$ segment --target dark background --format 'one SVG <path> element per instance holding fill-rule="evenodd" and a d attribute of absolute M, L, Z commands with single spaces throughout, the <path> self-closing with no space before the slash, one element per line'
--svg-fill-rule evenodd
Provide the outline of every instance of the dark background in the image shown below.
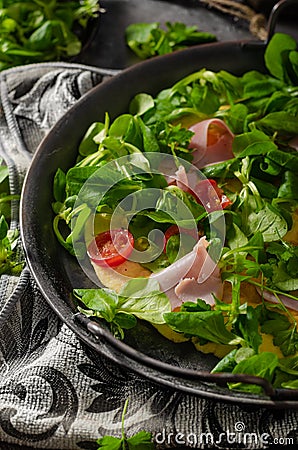
<path fill-rule="evenodd" d="M 101 0 L 100 5 L 103 10 L 95 25 L 95 29 L 89 41 L 80 56 L 75 60 L 85 64 L 95 65 L 103 68 L 122 69 L 140 60 L 126 47 L 124 35 L 126 27 L 131 23 L 144 22 L 159 22 L 162 26 L 166 21 L 175 22 L 182 22 L 188 25 L 196 25 L 200 31 L 208 31 L 216 35 L 219 41 L 230 41 L 246 39 L 258 39 L 250 33 L 247 21 L 232 16 L 209 7 L 197 0 Z M 298 41 L 298 0 L 296 5 L 291 5 L 285 9 L 277 23 L 276 30 L 292 34 Z M 263 12 L 266 18 L 277 0 L 246 0 L 246 4 L 253 7 L 258 12 Z"/>

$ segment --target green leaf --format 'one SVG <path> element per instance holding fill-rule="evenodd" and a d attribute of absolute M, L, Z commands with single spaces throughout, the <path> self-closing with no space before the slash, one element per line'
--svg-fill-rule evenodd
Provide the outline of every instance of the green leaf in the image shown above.
<path fill-rule="evenodd" d="M 197 241 L 191 236 L 184 233 L 174 235 L 169 238 L 167 242 L 166 249 L 166 253 L 168 260 L 172 263 L 179 259 L 187 254 L 192 251 L 193 248 Z"/>
<path fill-rule="evenodd" d="M 54 178 L 53 189 L 53 191 L 54 197 L 57 202 L 64 202 L 66 194 L 65 192 L 66 182 L 66 177 L 64 172 L 59 168 L 58 168 Z"/>
<path fill-rule="evenodd" d="M 3 183 L 4 180 L 8 177 L 9 173 L 8 167 L 6 165 L 2 164 L 2 160 L 0 157 L 0 184 Z"/>
<path fill-rule="evenodd" d="M 174 330 L 178 332 L 182 332 L 187 335 L 197 336 L 211 342 L 233 345 L 239 343 L 240 339 L 232 333 L 225 327 L 223 315 L 221 311 L 205 311 L 201 312 L 182 312 L 168 313 L 164 314 L 165 322 Z"/>
<path fill-rule="evenodd" d="M 264 57 L 266 66 L 270 73 L 277 78 L 283 81 L 288 81 L 288 78 L 285 67 L 286 65 L 288 56 L 290 51 L 296 50 L 297 45 L 295 40 L 291 36 L 281 33 L 275 33 L 268 44 L 266 48 Z"/>
<path fill-rule="evenodd" d="M 198 298 L 196 303 L 192 302 L 184 302 L 181 306 L 181 312 L 188 311 L 186 312 L 191 312 L 210 311 L 211 309 L 211 305 L 207 304 L 204 300 Z"/>
<path fill-rule="evenodd" d="M 196 26 L 187 26 L 180 22 L 173 23 L 169 22 L 166 22 L 166 30 L 160 27 L 158 22 L 154 22 L 150 23 L 137 23 L 131 24 L 125 29 L 125 35 L 126 43 L 135 54 L 142 59 L 150 58 L 156 55 L 162 55 L 191 45 L 214 41 L 216 38 L 213 34 L 205 32 L 198 31 Z"/>
<path fill-rule="evenodd" d="M 112 322 L 115 316 L 117 310 L 118 302 L 118 298 L 117 294 L 113 291 L 106 289 L 75 289 L 74 294 L 85 304 L 88 309 L 92 310 L 97 313 L 98 317 L 103 317 L 107 322 Z"/>
<path fill-rule="evenodd" d="M 246 156 L 250 156 L 265 155 L 270 151 L 278 149 L 277 148 L 277 147 L 273 142 L 268 140 L 268 141 L 255 142 L 251 144 L 242 151 L 238 157 L 241 158 L 245 158 Z"/>
<path fill-rule="evenodd" d="M 293 77 L 293 79 L 295 75 L 295 79 L 296 83 L 294 84 L 297 84 L 298 74 L 298 52 L 296 51 L 290 51 L 289 56 L 289 60 L 291 64 L 293 72 L 294 72 Z"/>
<path fill-rule="evenodd" d="M 0 241 L 6 238 L 8 230 L 8 225 L 6 220 L 4 216 L 2 215 L 1 214 L 0 221 Z"/>
<path fill-rule="evenodd" d="M 290 135 L 294 135 L 298 134 L 298 121 L 296 116 L 289 112 L 283 111 L 279 111 L 277 112 L 273 112 L 268 114 L 261 119 L 255 122 L 256 126 L 262 130 L 268 131 L 273 134 L 273 133 L 277 132 L 280 134 Z"/>
<path fill-rule="evenodd" d="M 278 356 L 270 352 L 264 352 L 257 355 L 252 356 L 239 362 L 234 368 L 232 372 L 234 374 L 244 374 L 258 376 L 263 378 L 271 382 L 273 378 L 274 373 L 278 365 Z M 258 394 L 262 392 L 262 387 L 260 386 L 242 383 L 229 383 L 229 388 L 254 393 L 258 393 Z"/>
<path fill-rule="evenodd" d="M 261 328 L 262 332 L 270 334 L 274 337 L 273 341 L 274 345 L 279 346 L 282 352 L 285 356 L 295 354 L 298 349 L 298 334 L 296 330 L 294 325 L 290 323 L 288 318 L 285 314 L 281 314 L 275 311 L 271 311 L 267 309 L 266 312 L 265 318 L 262 323 Z"/>
<path fill-rule="evenodd" d="M 279 289 L 283 291 L 296 291 L 298 288 L 298 275 L 294 276 L 287 271 L 287 266 L 284 262 L 280 261 L 276 266 L 273 266 L 273 273 L 271 279 L 272 283 Z M 297 257 L 296 259 L 296 265 L 297 263 Z M 297 265 L 296 268 L 297 270 Z"/>
<path fill-rule="evenodd" d="M 123 440 L 120 438 L 118 438 L 110 436 L 104 436 L 96 441 L 98 445 L 99 445 L 98 450 L 102 449 L 111 450 L 122 450 L 123 448 Z"/>
<path fill-rule="evenodd" d="M 245 152 L 249 155 L 260 154 L 264 154 L 267 152 L 263 152 L 263 145 L 265 144 L 270 146 L 273 145 L 275 150 L 277 148 L 266 134 L 259 130 L 252 130 L 254 131 L 247 132 L 234 137 L 232 148 L 233 152 L 237 157 L 242 158 Z"/>
<path fill-rule="evenodd" d="M 171 264 L 170 263 L 165 253 L 161 253 L 159 257 L 158 257 L 154 260 L 150 262 L 140 264 L 144 267 L 147 268 L 152 272 L 155 273 L 169 266 Z"/>
<path fill-rule="evenodd" d="M 249 97 L 259 98 L 262 97 L 267 97 L 276 91 L 283 88 L 284 84 L 278 80 L 275 79 L 270 77 L 266 77 L 266 79 L 259 80 L 255 80 L 251 82 L 246 84 L 244 88 L 244 96 Z"/>
<path fill-rule="evenodd" d="M 259 332 L 259 315 L 255 308 L 251 306 L 247 306 L 246 314 L 239 314 L 233 328 L 236 335 L 240 335 L 244 339 L 248 346 L 249 346 L 253 349 L 255 353 L 258 353 L 258 349 L 262 342 L 262 338 Z"/>
<path fill-rule="evenodd" d="M 233 105 L 232 105 L 230 109 L 224 116 L 227 124 L 233 133 L 235 133 L 239 134 L 244 132 L 244 128 L 246 119 L 248 113 L 248 109 L 246 105 L 245 105 L 241 103 Z"/>
<path fill-rule="evenodd" d="M 283 151 L 279 150 L 272 150 L 274 151 L 269 151 L 265 159 L 265 163 L 274 164 L 275 166 L 279 166 L 276 174 L 279 175 L 280 171 L 282 168 L 290 171 L 298 173 L 298 154 L 297 152 L 293 153 L 287 153 Z"/>
<path fill-rule="evenodd" d="M 88 166 L 84 167 L 73 167 L 69 169 L 66 175 L 66 197 L 70 197 L 78 194 L 85 183 L 98 169 L 98 167 Z M 97 177 L 94 177 L 90 183 L 90 188 L 94 186 L 94 182 L 99 181 Z M 100 192 L 100 188 L 95 187 L 96 192 Z M 101 186 L 106 180 L 101 179 Z M 89 195 L 94 199 L 94 196 L 93 192 Z M 110 179 L 103 185 L 105 186 L 109 183 Z"/>
<path fill-rule="evenodd" d="M 150 281 L 145 288 L 138 291 L 133 292 L 134 282 L 139 280 L 138 279 L 134 279 L 127 282 L 128 286 L 124 286 L 120 293 L 118 309 L 121 312 L 126 312 L 134 315 L 139 318 L 150 322 L 151 323 L 160 324 L 165 323 L 164 314 L 171 311 L 171 306 L 168 298 L 165 293 L 157 289 L 153 289 L 147 292 L 151 285 Z M 130 295 L 126 295 L 129 291 Z"/>
<path fill-rule="evenodd" d="M 281 384 L 282 387 L 286 389 L 298 389 L 298 380 L 294 380 L 290 381 L 291 380 L 287 381 L 286 381 Z"/>
<path fill-rule="evenodd" d="M 47 50 L 47 49 L 52 47 L 53 26 L 52 21 L 46 21 L 45 23 L 40 26 L 37 30 L 32 33 L 28 40 L 28 43 L 31 49 L 39 51 Z"/>
<path fill-rule="evenodd" d="M 279 369 L 291 375 L 295 375 L 298 376 L 298 355 L 280 359 L 279 362 Z"/>
<path fill-rule="evenodd" d="M 98 150 L 98 145 L 94 140 L 95 136 L 96 137 L 105 130 L 105 126 L 103 123 L 99 122 L 94 122 L 88 129 L 83 138 L 79 146 L 78 150 L 80 155 L 85 156 L 94 153 Z"/>
<path fill-rule="evenodd" d="M 131 314 L 121 312 L 117 312 L 114 317 L 113 322 L 117 324 L 120 328 L 126 329 L 130 329 L 136 326 L 137 324 L 137 320 L 135 316 Z"/>
<path fill-rule="evenodd" d="M 127 439 L 127 442 L 129 450 L 153 450 L 155 449 L 155 445 L 152 441 L 152 434 L 148 432 L 144 431 L 139 432 L 133 436 Z"/>
<path fill-rule="evenodd" d="M 254 211 L 249 214 L 247 226 L 250 234 L 252 235 L 259 232 L 263 235 L 264 242 L 270 242 L 278 239 L 283 237 L 287 233 L 288 229 L 287 222 L 272 205 L 266 203 L 265 207 L 259 211 L 256 212 Z"/>
<path fill-rule="evenodd" d="M 207 84 L 202 86 L 195 85 L 192 90 L 190 98 L 196 108 L 201 112 L 205 114 L 211 114 L 215 113 L 218 109 L 220 105 L 220 101 L 218 95 L 219 94 L 213 91 L 213 87 Z"/>
<path fill-rule="evenodd" d="M 120 291 L 120 295 L 129 297 L 134 295 L 136 297 L 144 297 L 148 295 L 153 291 L 158 291 L 159 289 L 159 283 L 155 280 L 151 278 L 143 278 L 139 277 L 141 278 L 135 278 L 130 280 L 124 284 Z"/>
<path fill-rule="evenodd" d="M 135 115 L 142 115 L 149 110 L 154 107 L 154 100 L 152 96 L 148 94 L 144 93 L 140 93 L 135 96 L 130 103 L 129 108 L 129 110 L 130 114 Z"/>
<path fill-rule="evenodd" d="M 211 373 L 231 372 L 232 372 L 235 367 L 237 364 L 235 360 L 235 356 L 238 349 L 234 349 L 221 359 L 219 361 L 216 365 L 212 370 Z"/>
<path fill-rule="evenodd" d="M 143 148 L 145 152 L 159 152 L 160 150 L 158 140 L 153 130 L 149 127 L 145 125 L 143 121 L 139 118 L 138 119 L 139 124 L 142 134 L 143 144 Z"/>

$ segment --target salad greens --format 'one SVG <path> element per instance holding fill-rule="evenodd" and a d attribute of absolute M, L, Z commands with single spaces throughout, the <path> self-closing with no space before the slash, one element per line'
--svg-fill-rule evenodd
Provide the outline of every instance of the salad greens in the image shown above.
<path fill-rule="evenodd" d="M 145 431 L 141 431 L 134 435 L 129 438 L 126 436 L 124 424 L 125 422 L 125 416 L 127 409 L 128 404 L 128 400 L 126 400 L 123 410 L 122 415 L 122 429 L 121 438 L 110 436 L 105 436 L 97 440 L 97 444 L 99 445 L 98 450 L 102 449 L 111 450 L 154 450 L 155 446 L 152 440 L 152 434 Z"/>
<path fill-rule="evenodd" d="M 126 43 L 130 48 L 139 58 L 144 59 L 150 58 L 157 55 L 163 55 L 188 46 L 216 41 L 216 36 L 208 32 L 199 31 L 196 26 L 188 26 L 180 22 L 172 23 L 166 21 L 164 30 L 157 21 L 150 23 L 135 23 L 130 25 L 126 28 L 125 35 Z"/>
<path fill-rule="evenodd" d="M 19 196 L 9 194 L 8 169 L 6 165 L 4 165 L 2 160 L 0 157 L 0 275 L 6 274 L 9 275 L 18 275 L 23 268 L 24 262 L 18 253 L 17 248 L 19 237 L 19 233 L 17 229 L 11 230 L 9 228 L 9 224 L 11 216 L 11 210 L 10 205 L 12 200 L 19 200 Z"/>
<path fill-rule="evenodd" d="M 295 41 L 287 35 L 276 33 L 268 45 L 265 54 L 267 75 L 253 70 L 238 77 L 223 70 L 216 73 L 203 69 L 184 78 L 171 87 L 163 90 L 154 98 L 145 93 L 139 94 L 132 100 L 128 111 L 111 122 L 107 113 L 104 122 L 94 123 L 86 133 L 79 147 L 76 165 L 65 173 L 59 168 L 54 180 L 54 227 L 58 240 L 70 253 L 75 254 L 72 237 L 82 236 L 91 208 L 97 205 L 97 215 L 107 222 L 120 201 L 131 195 L 134 203 L 138 202 L 138 193 L 149 188 L 159 189 L 154 208 L 131 208 L 129 227 L 138 249 L 147 249 L 149 232 L 157 227 L 164 233 L 174 222 L 165 212 L 165 204 L 171 203 L 181 223 L 188 228 L 179 200 L 192 212 L 200 235 L 205 235 L 211 243 L 214 237 L 210 231 L 210 221 L 217 219 L 214 212 L 207 212 L 194 196 L 176 186 L 168 185 L 166 178 L 152 172 L 145 153 L 158 152 L 191 161 L 193 157 L 189 144 L 193 133 L 188 128 L 188 120 L 194 123 L 210 118 L 221 118 L 235 135 L 232 148 L 234 157 L 226 161 L 209 165 L 202 169 L 206 177 L 215 180 L 221 190 L 230 200 L 223 212 L 226 224 L 226 238 L 218 264 L 225 287 L 231 290 L 230 302 L 216 297 L 213 308 L 200 298 L 194 303 L 184 302 L 179 311 L 171 311 L 167 297 L 152 279 L 131 280 L 119 293 L 106 289 L 76 289 L 74 293 L 81 311 L 105 321 L 117 336 L 123 338 L 125 330 L 135 326 L 138 318 L 157 324 L 167 324 L 173 331 L 192 340 L 198 349 L 203 351 L 210 342 L 226 350 L 225 355 L 214 368 L 213 372 L 245 373 L 264 377 L 276 387 L 297 388 L 297 358 L 298 353 L 297 312 L 288 307 L 286 300 L 295 304 L 298 300 L 298 257 L 297 206 L 298 154 L 293 143 L 298 134 L 298 53 Z M 174 263 L 180 242 L 178 236 L 172 236 L 162 254 L 152 261 L 142 264 L 154 273 Z M 131 173 L 129 166 L 119 166 L 118 170 L 123 176 L 120 181 L 114 180 L 107 163 L 126 155 L 134 155 L 145 173 Z M 100 168 L 106 166 L 106 181 L 96 177 L 85 193 L 85 203 L 76 208 L 76 198 L 85 181 Z M 259 393 L 261 389 L 255 385 L 230 384 L 229 388 Z M 98 203 L 98 189 L 101 183 L 110 183 L 111 188 Z M 276 303 L 265 301 L 265 295 L 270 294 Z M 258 301 L 251 295 L 258 291 Z"/>
<path fill-rule="evenodd" d="M 37 62 L 64 59 L 77 55 L 81 50 L 82 44 L 80 34 L 86 27 L 89 20 L 97 16 L 99 12 L 99 0 L 87 0 L 65 1 L 54 0 L 46 1 L 41 0 L 25 1 L 1 0 L 0 5 L 0 70 L 6 69 L 13 66 Z"/>

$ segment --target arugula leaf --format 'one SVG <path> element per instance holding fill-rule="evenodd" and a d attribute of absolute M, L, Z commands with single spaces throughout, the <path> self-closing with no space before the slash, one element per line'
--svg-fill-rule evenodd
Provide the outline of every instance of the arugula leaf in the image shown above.
<path fill-rule="evenodd" d="M 259 332 L 259 317 L 260 311 L 255 308 L 251 306 L 247 306 L 246 314 L 239 314 L 233 326 L 233 330 L 237 335 L 242 337 L 249 346 L 253 349 L 255 353 L 258 353 L 258 349 L 262 342 L 262 338 Z"/>
<path fill-rule="evenodd" d="M 297 247 L 289 243 L 281 241 L 282 242 L 274 242 L 270 243 L 267 249 L 267 253 L 271 256 L 268 261 L 269 265 L 265 267 L 265 271 L 267 271 L 267 276 L 272 285 L 283 291 L 295 291 L 298 287 L 298 251 Z"/>
<path fill-rule="evenodd" d="M 298 334 L 296 328 L 296 324 L 291 323 L 286 315 L 267 309 L 266 312 L 265 317 L 261 323 L 261 331 L 270 334 L 274 337 L 273 341 L 274 345 L 279 346 L 282 352 L 286 356 L 291 355 L 296 353 L 298 349 Z"/>

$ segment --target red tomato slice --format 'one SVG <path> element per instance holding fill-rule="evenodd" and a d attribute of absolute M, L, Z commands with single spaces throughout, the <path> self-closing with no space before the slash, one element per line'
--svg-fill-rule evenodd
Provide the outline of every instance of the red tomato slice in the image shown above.
<path fill-rule="evenodd" d="M 218 186 L 216 181 L 212 179 L 206 179 L 199 182 L 195 190 L 200 193 L 197 197 L 198 203 L 204 203 L 205 205 L 210 204 L 210 210 L 217 210 L 219 206 L 224 209 L 232 204 L 232 201 L 225 195 L 223 190 Z M 218 199 L 214 196 L 214 192 L 217 195 Z M 219 198 L 220 204 L 217 203 Z"/>
<path fill-rule="evenodd" d="M 179 227 L 176 225 L 171 225 L 165 232 L 164 236 L 165 238 L 166 244 L 170 237 L 174 235 L 179 234 Z"/>
<path fill-rule="evenodd" d="M 133 249 L 134 241 L 133 235 L 126 229 L 116 229 L 99 233 L 88 246 L 87 253 L 90 259 L 96 264 L 100 266 L 106 266 L 115 267 L 127 260 Z"/>
<path fill-rule="evenodd" d="M 171 236 L 176 235 L 182 233 L 189 234 L 187 235 L 192 236 L 196 241 L 198 238 L 198 234 L 197 230 L 193 229 L 188 229 L 180 227 L 179 229 L 178 225 L 173 224 L 165 231 L 164 236 L 164 247 L 163 251 L 166 252 L 166 248 L 167 244 L 168 241 Z"/>

